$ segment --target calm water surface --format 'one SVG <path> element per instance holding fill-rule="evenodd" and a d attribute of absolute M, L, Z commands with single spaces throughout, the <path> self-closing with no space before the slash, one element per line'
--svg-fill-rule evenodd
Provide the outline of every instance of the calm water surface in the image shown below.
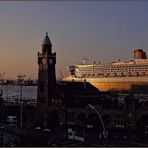
<path fill-rule="evenodd" d="M 4 91 L 3 92 L 3 96 L 4 98 L 16 96 L 16 97 L 20 97 L 20 86 L 5 85 L 0 85 L 0 90 Z M 22 86 L 22 95 L 23 99 L 37 99 L 37 86 Z"/>

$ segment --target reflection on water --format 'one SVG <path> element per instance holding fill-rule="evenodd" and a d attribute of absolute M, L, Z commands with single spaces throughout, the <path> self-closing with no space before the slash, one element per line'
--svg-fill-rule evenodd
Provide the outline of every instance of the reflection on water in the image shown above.
<path fill-rule="evenodd" d="M 5 98 L 9 97 L 16 96 L 20 97 L 20 86 L 5 85 L 0 85 L 0 90 L 4 91 L 3 92 L 3 97 Z M 37 86 L 22 86 L 22 95 L 23 99 L 37 99 Z"/>

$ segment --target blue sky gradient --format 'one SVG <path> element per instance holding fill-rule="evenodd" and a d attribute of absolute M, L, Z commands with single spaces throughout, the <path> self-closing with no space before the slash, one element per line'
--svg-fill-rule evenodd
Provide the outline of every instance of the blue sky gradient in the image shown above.
<path fill-rule="evenodd" d="M 12 79 L 16 79 L 17 74 L 21 73 L 26 74 L 27 78 L 37 78 L 38 73 L 37 56 L 37 52 L 41 52 L 41 45 L 46 32 L 48 32 L 53 45 L 53 52 L 57 52 L 57 63 L 56 67 L 57 73 L 57 77 L 59 77 L 59 71 L 62 71 L 63 75 L 68 74 L 66 67 L 69 65 L 81 62 L 83 57 L 88 57 L 92 63 L 94 61 L 104 63 L 115 61 L 118 57 L 125 62 L 133 58 L 133 51 L 138 48 L 142 48 L 148 53 L 148 2 L 144 1 L 140 2 L 141 1 L 119 1 L 121 2 L 113 1 L 83 1 L 61 1 L 63 2 L 57 1 L 56 2 L 50 1 L 28 1 L 24 2 L 16 1 L 6 1 L 8 2 L 1 1 L 0 5 L 0 73 L 6 72 L 6 78 Z"/>

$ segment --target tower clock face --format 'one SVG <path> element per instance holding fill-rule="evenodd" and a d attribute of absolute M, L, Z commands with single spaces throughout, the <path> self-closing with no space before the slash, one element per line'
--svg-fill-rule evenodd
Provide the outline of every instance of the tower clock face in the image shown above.
<path fill-rule="evenodd" d="M 46 59 L 44 57 L 42 60 L 42 64 L 46 64 Z"/>
<path fill-rule="evenodd" d="M 52 64 L 53 63 L 52 59 L 49 59 L 49 64 Z"/>

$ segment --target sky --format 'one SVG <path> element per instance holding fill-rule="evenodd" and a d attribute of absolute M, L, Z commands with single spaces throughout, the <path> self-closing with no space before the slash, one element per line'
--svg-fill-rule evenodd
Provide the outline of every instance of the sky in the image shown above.
<path fill-rule="evenodd" d="M 38 77 L 37 53 L 41 51 L 41 45 L 47 31 L 53 46 L 52 51 L 57 53 L 56 75 L 59 77 L 61 72 L 64 77 L 68 74 L 67 66 L 80 63 L 84 57 L 89 58 L 90 62 L 94 61 L 104 63 L 115 61 L 119 58 L 122 61 L 127 61 L 133 58 L 133 53 L 134 49 L 143 48 L 148 55 L 148 1 L 104 1 L 63 1 L 16 1 L 0 1 L 0 74 L 5 73 L 5 79 L 17 79 L 17 75 L 20 73 L 26 75 L 26 78 L 37 79 Z"/>

